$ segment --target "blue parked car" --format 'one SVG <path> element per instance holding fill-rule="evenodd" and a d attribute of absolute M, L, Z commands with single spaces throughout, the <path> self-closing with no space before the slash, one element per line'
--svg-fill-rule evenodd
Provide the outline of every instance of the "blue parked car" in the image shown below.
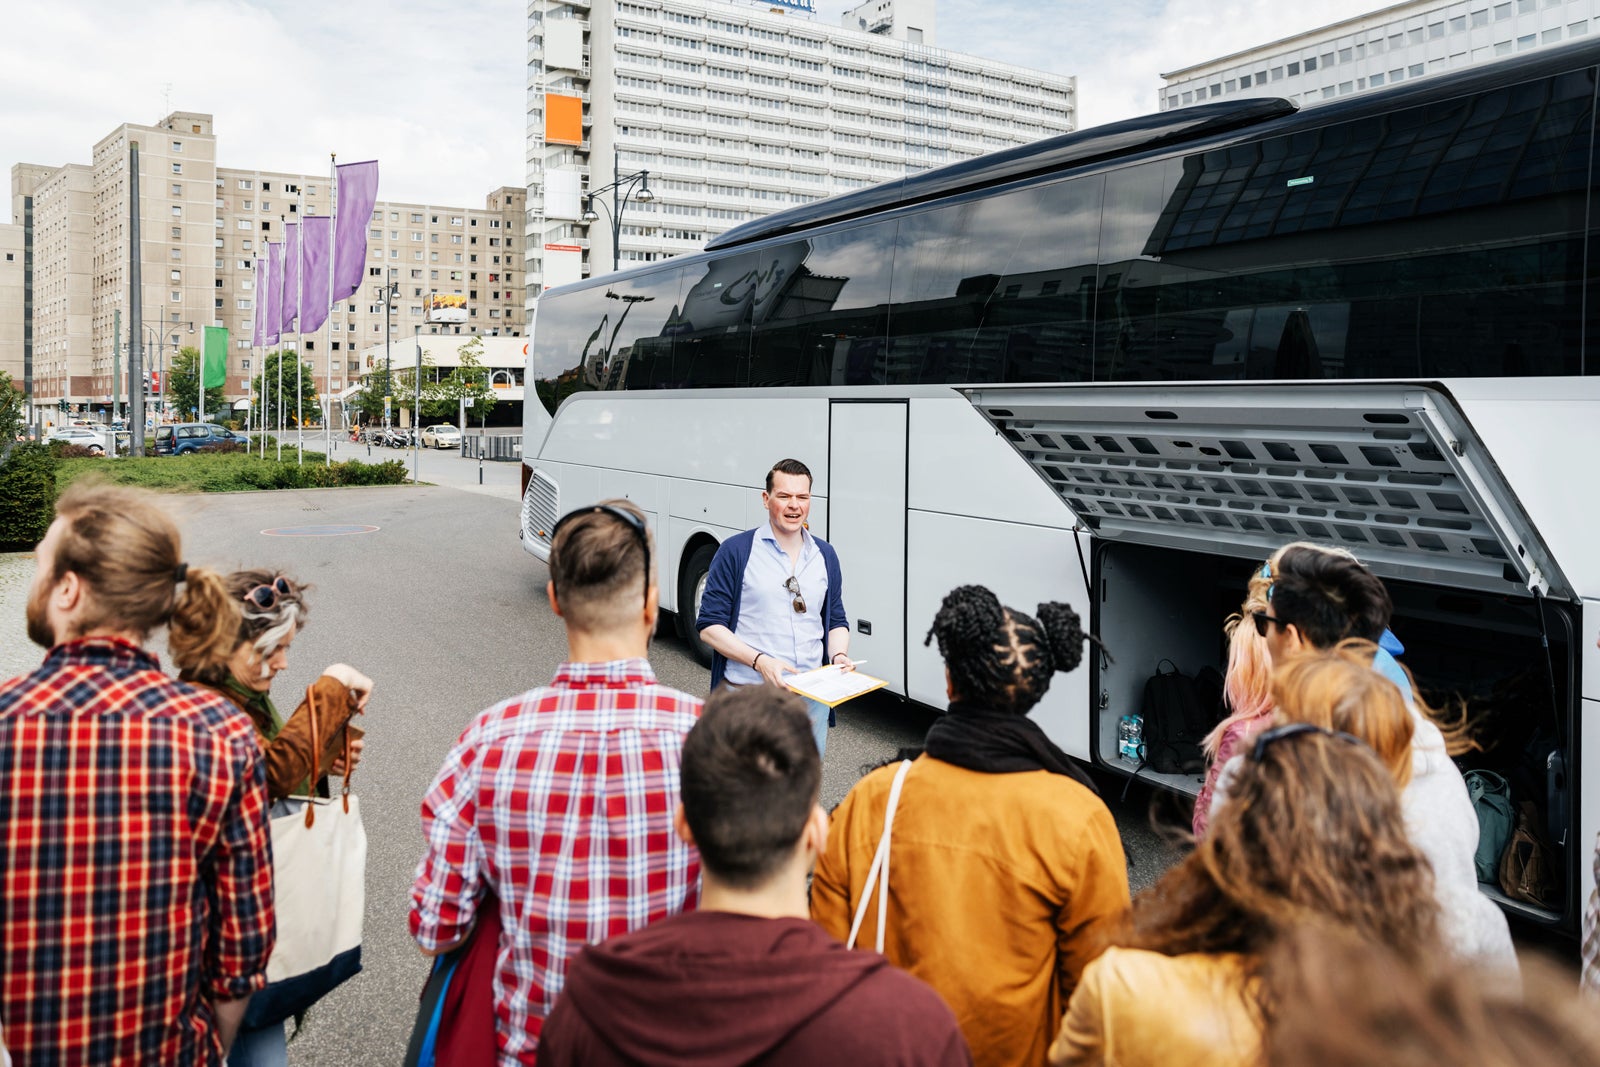
<path fill-rule="evenodd" d="M 183 455 L 199 451 L 204 448 L 231 442 L 244 446 L 249 444 L 248 438 L 219 425 L 208 423 L 184 423 L 159 426 L 155 432 L 154 449 L 156 455 Z"/>

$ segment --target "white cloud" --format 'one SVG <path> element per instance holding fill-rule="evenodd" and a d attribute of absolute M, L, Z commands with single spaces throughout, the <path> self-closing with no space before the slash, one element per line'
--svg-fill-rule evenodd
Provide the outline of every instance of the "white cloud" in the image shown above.
<path fill-rule="evenodd" d="M 151 123 L 175 109 L 213 113 L 221 165 L 321 174 L 335 150 L 342 161 L 381 160 L 383 198 L 453 205 L 477 204 L 491 188 L 525 182 L 526 0 L 174 0 L 44 0 L 12 6 L 0 52 L 0 167 L 23 161 L 50 164 L 88 162 L 92 145 L 123 121 Z M 1081 127 L 1156 110 L 1159 74 L 1371 9 L 1376 0 L 1330 0 L 1305 8 L 1270 0 L 1121 0 L 938 0 L 937 43 L 1008 63 L 1078 75 Z M 835 25 L 851 0 L 818 0 L 819 20 Z"/>
<path fill-rule="evenodd" d="M 0 143 L 9 164 L 88 162 L 92 145 L 123 121 L 152 123 L 173 109 L 213 113 L 220 165 L 325 174 L 332 151 L 344 162 L 379 158 L 383 198 L 460 205 L 477 204 L 494 187 L 524 183 L 525 6 L 522 0 L 479 0 L 458 10 L 424 0 L 278 0 L 159 0 L 143 6 L 69 0 L 31 5 L 17 13 L 0 48 Z"/>

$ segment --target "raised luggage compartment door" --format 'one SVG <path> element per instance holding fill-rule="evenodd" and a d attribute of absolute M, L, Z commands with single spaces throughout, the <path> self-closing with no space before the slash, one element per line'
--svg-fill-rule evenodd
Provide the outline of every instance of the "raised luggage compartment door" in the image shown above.
<path fill-rule="evenodd" d="M 1346 547 L 1381 576 L 1503 594 L 1575 596 L 1509 487 L 1448 392 L 1427 383 L 1240 383 L 1183 385 L 989 386 L 964 389 L 966 396 L 1097 537 L 1261 560 L 1287 541 L 1303 539 Z"/>

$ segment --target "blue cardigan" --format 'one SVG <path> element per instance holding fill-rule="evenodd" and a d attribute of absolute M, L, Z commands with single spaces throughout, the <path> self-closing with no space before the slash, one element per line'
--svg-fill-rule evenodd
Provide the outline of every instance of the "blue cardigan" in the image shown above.
<path fill-rule="evenodd" d="M 731 537 L 720 545 L 711 563 L 695 628 L 697 632 L 718 623 L 736 633 L 742 593 L 743 574 L 752 551 L 756 528 Z M 812 536 L 825 561 L 828 590 L 823 612 L 825 648 L 827 634 L 837 627 L 850 627 L 842 602 L 842 575 L 836 552 L 827 542 Z M 714 651 L 711 672 L 711 690 L 715 691 L 723 680 L 727 659 Z"/>

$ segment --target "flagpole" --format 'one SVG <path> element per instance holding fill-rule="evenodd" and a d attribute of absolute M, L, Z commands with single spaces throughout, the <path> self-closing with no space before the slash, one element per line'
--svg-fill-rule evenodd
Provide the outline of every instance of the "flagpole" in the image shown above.
<path fill-rule="evenodd" d="M 297 279 L 296 306 L 297 398 L 296 410 L 297 424 L 297 466 L 303 466 L 304 437 L 303 432 L 303 368 L 304 364 L 302 327 L 305 259 L 303 252 L 305 243 L 304 236 L 304 193 L 300 190 L 297 194 L 297 214 L 299 218 L 297 225 Z"/>
<path fill-rule="evenodd" d="M 281 299 L 279 301 L 280 314 L 278 323 L 273 324 L 275 328 L 280 330 L 279 345 L 279 359 L 276 370 L 277 383 L 277 406 L 278 410 L 276 458 L 281 464 L 282 440 L 286 432 L 285 409 L 282 391 L 283 384 L 282 373 L 283 338 L 281 334 Z M 287 264 L 287 247 L 284 251 L 283 264 L 274 280 L 276 286 L 281 294 L 282 288 L 282 276 Z M 282 228 L 286 223 L 286 217 L 280 213 L 280 233 L 286 232 Z"/>
<path fill-rule="evenodd" d="M 333 449 L 332 425 L 332 406 L 334 399 L 332 392 L 332 375 L 333 371 L 332 314 L 334 283 L 333 277 L 335 240 L 337 230 L 336 199 L 336 153 L 330 153 L 329 201 L 330 205 L 330 229 L 327 258 L 328 276 L 327 296 L 328 300 L 328 313 L 326 318 L 327 338 L 326 360 L 327 374 L 325 381 L 326 405 L 325 428 L 328 438 L 328 447 L 325 451 L 325 465 L 331 465 L 331 453 Z"/>

